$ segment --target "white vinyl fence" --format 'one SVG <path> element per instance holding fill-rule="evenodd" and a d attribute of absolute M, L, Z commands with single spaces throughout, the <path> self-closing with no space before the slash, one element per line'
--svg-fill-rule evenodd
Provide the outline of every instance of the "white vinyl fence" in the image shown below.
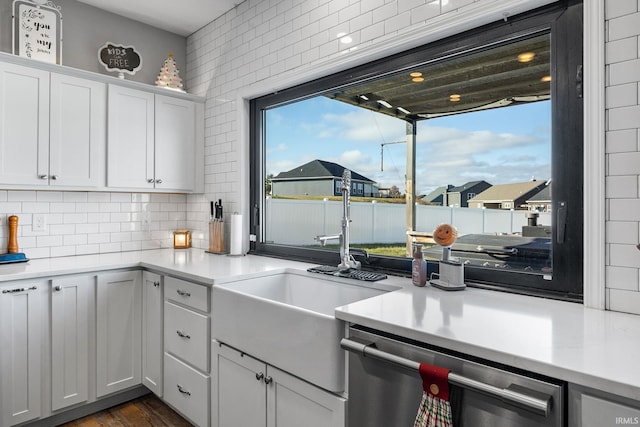
<path fill-rule="evenodd" d="M 274 199 L 269 198 L 266 201 L 266 240 L 274 243 L 296 245 L 314 245 L 319 243 L 314 240 L 315 236 L 325 234 L 337 234 L 341 231 L 342 201 L 302 200 Z M 485 233 L 520 233 L 523 225 L 527 225 L 526 211 L 519 210 L 515 211 L 488 209 L 443 207 L 439 206 L 416 205 L 416 232 L 431 232 L 441 223 L 450 223 L 456 227 L 459 235 Z M 350 238 L 351 243 L 404 243 L 406 239 L 406 207 L 401 204 L 351 202 L 350 213 L 351 213 Z M 551 225 L 551 212 L 540 212 L 538 220 L 538 225 Z"/>

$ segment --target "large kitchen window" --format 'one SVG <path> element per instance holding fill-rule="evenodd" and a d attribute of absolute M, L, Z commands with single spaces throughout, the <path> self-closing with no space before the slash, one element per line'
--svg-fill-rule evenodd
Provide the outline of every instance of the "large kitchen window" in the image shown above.
<path fill-rule="evenodd" d="M 362 259 L 364 268 L 408 275 L 414 243 L 423 244 L 432 269 L 443 252 L 431 240 L 433 229 L 442 223 L 453 223 L 460 235 L 451 250 L 465 263 L 465 279 L 472 285 L 579 301 L 582 295 L 582 101 L 581 96 L 582 2 L 566 1 L 403 53 L 253 100 L 251 104 L 252 207 L 251 231 L 257 236 L 252 252 L 331 265 L 339 263 L 337 242 L 322 247 L 313 237 L 341 231 L 340 178 L 345 168 L 351 170 L 351 246 L 367 250 L 369 259 Z"/>

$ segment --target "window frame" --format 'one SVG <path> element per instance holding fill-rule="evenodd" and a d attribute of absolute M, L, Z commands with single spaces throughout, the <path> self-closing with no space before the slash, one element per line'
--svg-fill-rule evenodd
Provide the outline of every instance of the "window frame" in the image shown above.
<path fill-rule="evenodd" d="M 465 277 L 473 286 L 581 302 L 583 294 L 583 152 L 582 99 L 578 92 L 582 83 L 578 80 L 582 62 L 582 0 L 566 0 L 509 18 L 507 22 L 500 21 L 413 49 L 261 97 L 250 100 L 250 202 L 253 213 L 250 219 L 250 230 L 257 238 L 250 246 L 250 253 L 322 264 L 338 264 L 339 256 L 335 250 L 317 249 L 263 242 L 264 202 L 263 178 L 265 167 L 264 130 L 261 123 L 265 118 L 265 110 L 322 94 L 338 88 L 377 78 L 417 64 L 439 61 L 454 55 L 464 54 L 544 33 L 550 33 L 552 46 L 551 70 L 552 116 L 552 174 L 554 189 L 552 204 L 553 250 L 553 278 L 546 281 L 541 275 L 522 272 L 504 271 L 466 266 Z M 406 276 L 410 275 L 412 259 L 371 255 L 368 268 Z M 428 262 L 428 272 L 437 271 L 438 262 Z"/>

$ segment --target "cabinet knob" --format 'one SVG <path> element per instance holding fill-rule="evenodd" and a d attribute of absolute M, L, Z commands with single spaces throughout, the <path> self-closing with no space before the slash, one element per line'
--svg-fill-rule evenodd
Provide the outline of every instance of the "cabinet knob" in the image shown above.
<path fill-rule="evenodd" d="M 51 178 L 53 180 L 57 180 L 59 176 L 57 175 L 52 175 Z"/>
<path fill-rule="evenodd" d="M 48 175 L 44 174 L 40 175 L 37 177 L 42 180 L 47 180 L 49 178 Z"/>
<path fill-rule="evenodd" d="M 158 184 L 162 184 L 163 180 L 162 182 L 162 179 L 157 179 L 155 182 Z"/>
<path fill-rule="evenodd" d="M 156 281 L 153 282 L 154 287 L 159 287 L 160 285 L 160 283 Z"/>
<path fill-rule="evenodd" d="M 55 291 L 61 291 L 62 289 L 63 288 L 59 285 L 56 285 L 54 288 Z"/>
<path fill-rule="evenodd" d="M 272 377 L 268 376 L 264 379 L 265 384 L 267 385 L 271 383 L 272 383 L 273 380 Z"/>
<path fill-rule="evenodd" d="M 150 183 L 154 183 L 154 179 L 150 178 L 146 180 L 148 181 L 146 182 Z"/>
<path fill-rule="evenodd" d="M 264 373 L 260 372 L 255 374 L 256 378 L 257 381 L 261 381 L 264 377 Z"/>

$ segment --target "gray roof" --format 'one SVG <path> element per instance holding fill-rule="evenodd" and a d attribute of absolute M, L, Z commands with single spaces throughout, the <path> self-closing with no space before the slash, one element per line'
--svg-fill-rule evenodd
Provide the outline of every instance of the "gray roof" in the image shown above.
<path fill-rule="evenodd" d="M 528 181 L 526 182 L 516 183 L 495 185 L 482 192 L 469 201 L 499 202 L 511 200 L 514 201 L 524 196 L 527 197 L 542 189 L 545 185 L 545 181 Z"/>
<path fill-rule="evenodd" d="M 471 189 L 481 184 L 492 185 L 487 182 L 483 180 L 478 180 L 480 181 L 471 181 L 464 184 L 460 186 L 454 187 L 448 190 L 449 193 L 460 193 L 467 190 Z"/>
<path fill-rule="evenodd" d="M 271 180 L 284 180 L 306 178 L 342 178 L 345 167 L 335 163 L 317 159 L 297 167 L 285 172 L 281 172 Z M 352 180 L 369 182 L 373 183 L 376 182 L 356 172 L 351 171 Z"/>
<path fill-rule="evenodd" d="M 547 186 L 527 200 L 528 204 L 530 202 L 549 202 L 553 199 L 552 198 L 551 183 Z"/>
<path fill-rule="evenodd" d="M 431 202 L 441 196 L 446 192 L 453 188 L 453 185 L 449 184 L 445 186 L 441 186 L 437 188 L 428 194 L 422 197 L 423 200 Z"/>

